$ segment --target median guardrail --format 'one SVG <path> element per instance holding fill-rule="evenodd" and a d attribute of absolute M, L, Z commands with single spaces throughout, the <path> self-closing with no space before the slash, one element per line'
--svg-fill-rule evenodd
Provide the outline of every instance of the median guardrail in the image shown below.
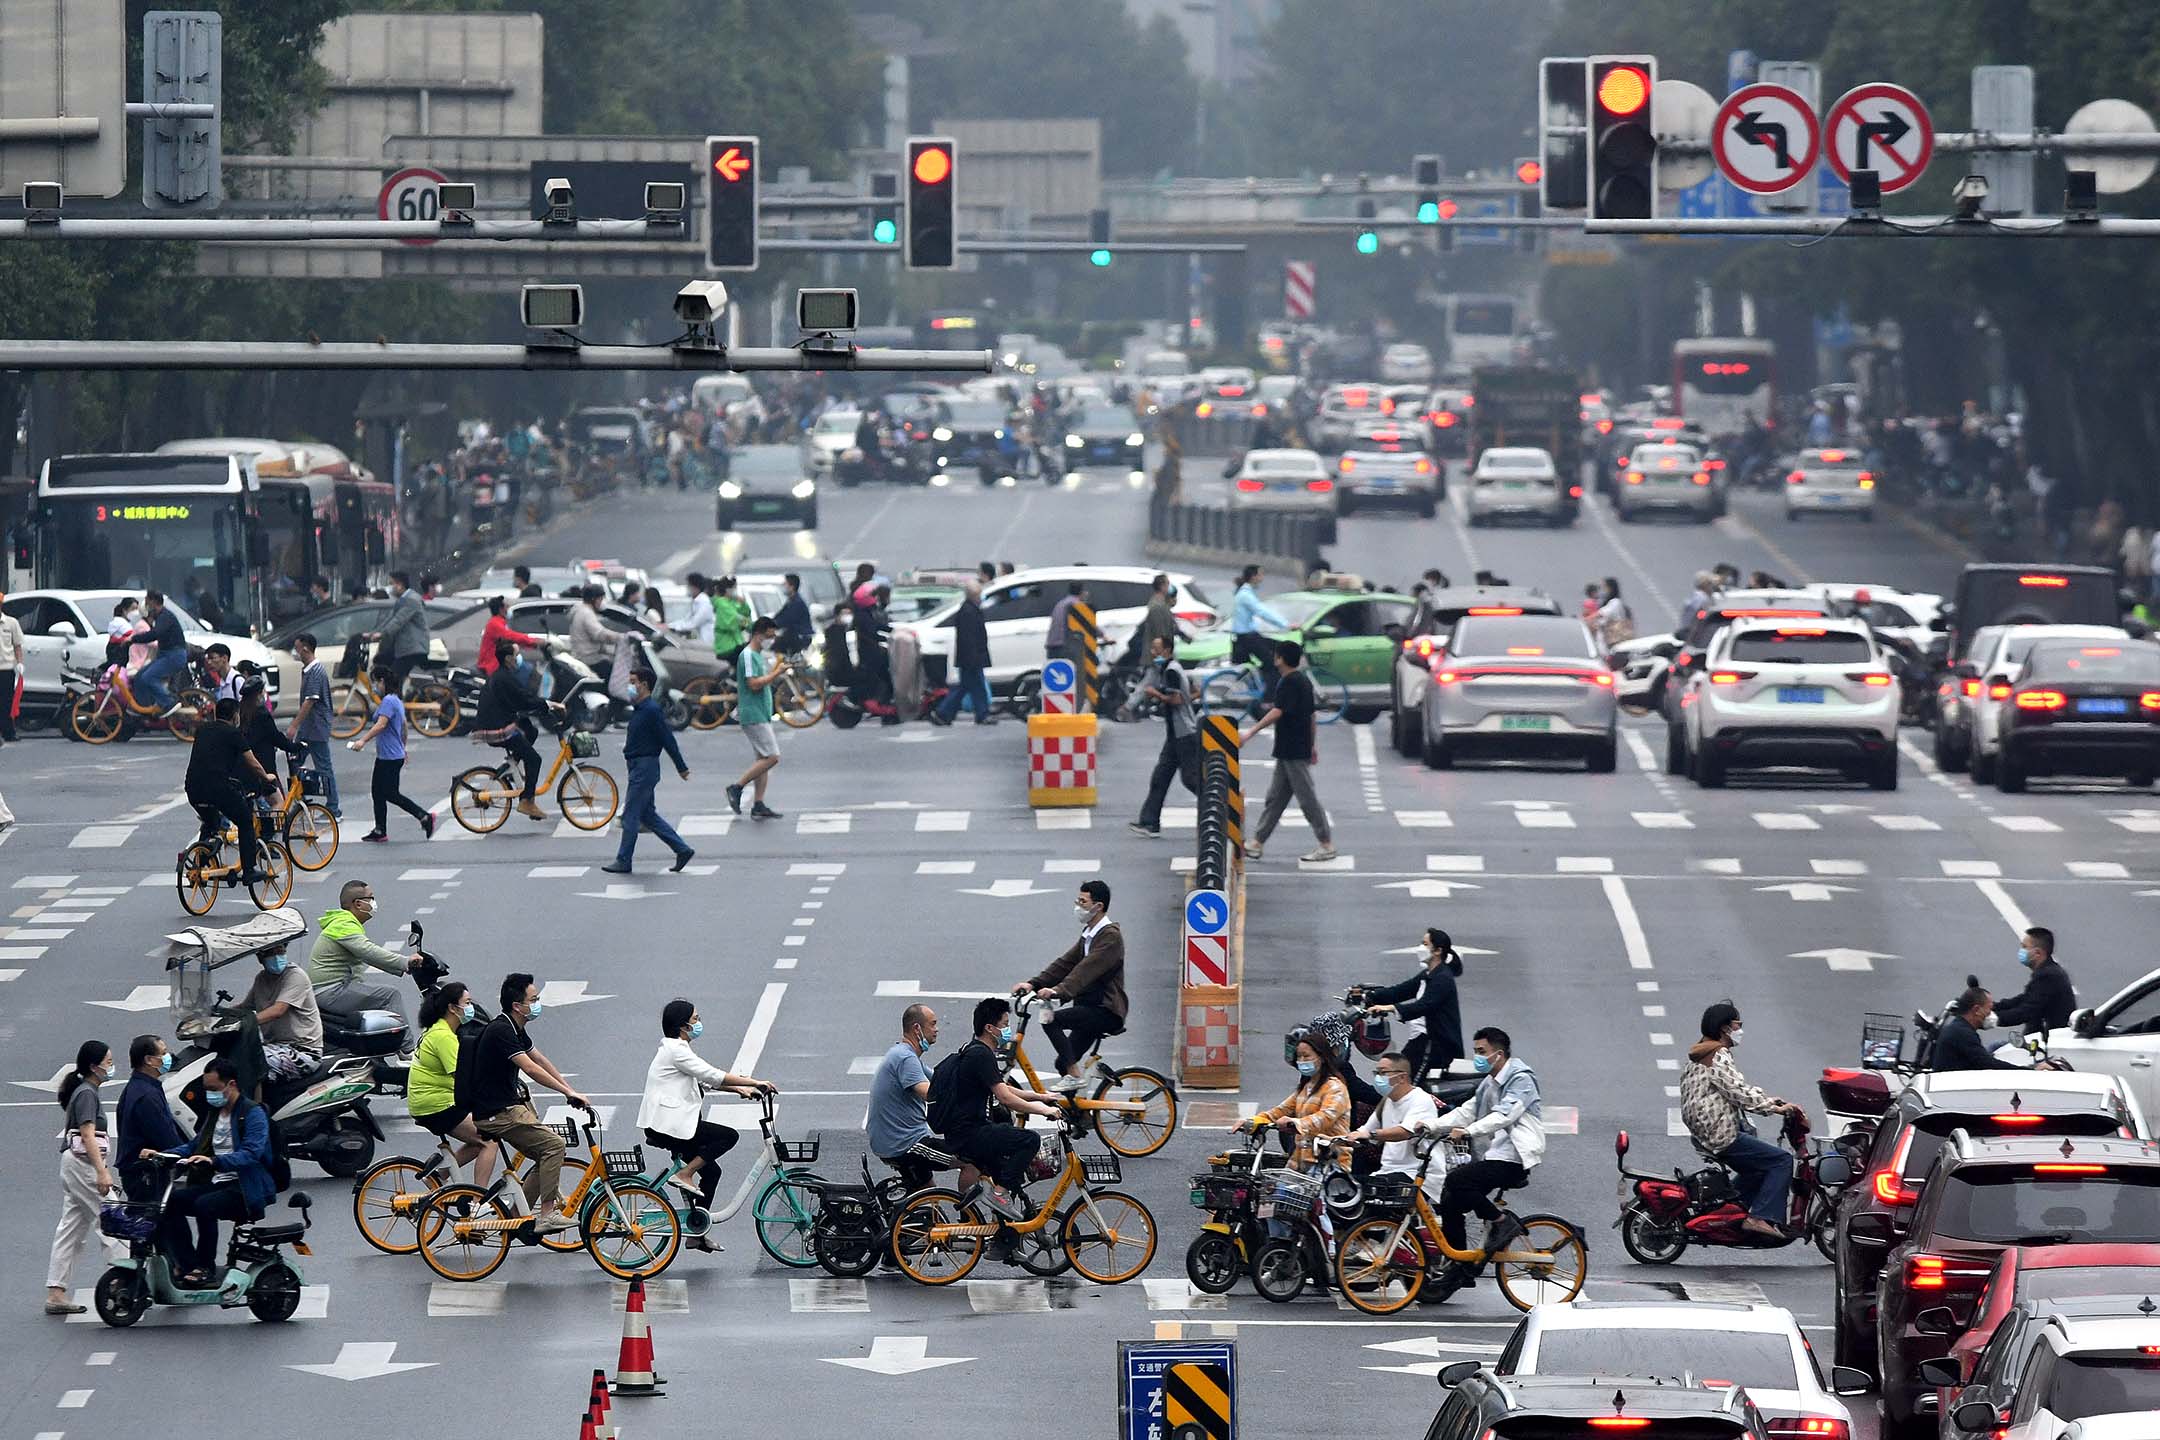
<path fill-rule="evenodd" d="M 1147 553 L 1149 557 L 1234 567 L 1256 562 L 1280 574 L 1303 577 L 1320 566 L 1325 522 L 1309 516 L 1261 509 L 1245 510 L 1172 501 L 1158 497 L 1150 502 Z"/>

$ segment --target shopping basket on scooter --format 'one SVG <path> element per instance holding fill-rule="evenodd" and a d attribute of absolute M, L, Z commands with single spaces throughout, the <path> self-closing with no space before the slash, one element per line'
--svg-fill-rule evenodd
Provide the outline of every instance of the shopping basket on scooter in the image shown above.
<path fill-rule="evenodd" d="M 160 1214 L 160 1206 L 147 1202 L 119 1201 L 100 1204 L 99 1227 L 102 1235 L 131 1243 L 147 1243 L 155 1238 Z"/>

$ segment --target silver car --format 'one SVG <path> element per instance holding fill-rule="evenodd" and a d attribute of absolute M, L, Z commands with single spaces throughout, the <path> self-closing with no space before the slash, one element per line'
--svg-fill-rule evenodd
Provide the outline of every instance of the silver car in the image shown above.
<path fill-rule="evenodd" d="M 1569 523 L 1574 516 L 1566 486 L 1551 455 L 1543 449 L 1524 447 L 1492 447 L 1482 452 L 1472 473 L 1468 497 L 1468 524 L 1481 525 L 1499 518 L 1533 519 L 1554 525 Z"/>
<path fill-rule="evenodd" d="M 1423 757 L 1429 768 L 1446 769 L 1462 755 L 1582 757 L 1592 773 L 1611 773 L 1616 764 L 1616 680 L 1585 625 L 1570 616 L 1466 616 L 1457 622 L 1444 652 L 1435 656 L 1424 697 Z"/>
<path fill-rule="evenodd" d="M 1247 452 L 1233 473 L 1229 497 L 1230 509 L 1259 509 L 1293 511 L 1332 521 L 1338 513 L 1338 493 L 1334 475 L 1327 462 L 1315 451 L 1292 449 L 1256 449 Z"/>
<path fill-rule="evenodd" d="M 1444 466 L 1426 452 L 1425 428 L 1413 418 L 1399 423 L 1393 420 L 1361 423 L 1334 467 L 1341 511 L 1347 515 L 1353 508 L 1400 506 L 1412 508 L 1428 519 L 1436 513 L 1438 503 L 1446 498 Z"/>
<path fill-rule="evenodd" d="M 1663 442 L 1638 443 L 1630 453 L 1626 468 L 1620 472 L 1613 496 L 1618 519 L 1630 522 L 1649 511 L 1683 514 L 1703 524 L 1715 519 L 1720 509 L 1719 491 L 1704 454 L 1693 445 Z"/>

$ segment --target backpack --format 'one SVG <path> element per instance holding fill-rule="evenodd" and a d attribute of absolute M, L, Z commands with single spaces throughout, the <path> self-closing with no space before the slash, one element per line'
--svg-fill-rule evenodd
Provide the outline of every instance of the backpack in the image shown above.
<path fill-rule="evenodd" d="M 956 1130 L 966 1130 L 983 1122 L 981 1114 L 970 1116 L 965 1113 L 966 1106 L 960 1094 L 962 1058 L 970 1048 L 979 1045 L 979 1041 L 973 1041 L 940 1060 L 931 1075 L 926 1118 L 932 1131 L 939 1136 L 948 1136 Z"/>
<path fill-rule="evenodd" d="M 277 1123 L 265 1109 L 269 1143 L 269 1162 L 267 1168 L 277 1193 L 282 1194 L 290 1189 L 293 1178 L 290 1164 Z"/>
<path fill-rule="evenodd" d="M 482 1022 L 469 1022 L 458 1027 L 459 1047 L 456 1073 L 453 1080 L 454 1103 L 469 1112 L 472 1108 L 477 1075 L 477 1055 L 480 1037 L 491 1024 L 511 1022 L 499 1016 L 493 1020 Z"/>

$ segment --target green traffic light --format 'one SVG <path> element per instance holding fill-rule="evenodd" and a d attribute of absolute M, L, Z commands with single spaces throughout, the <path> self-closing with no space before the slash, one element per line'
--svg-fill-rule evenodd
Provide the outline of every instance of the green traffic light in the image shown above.
<path fill-rule="evenodd" d="M 1107 248 L 1098 248 L 1091 251 L 1089 258 L 1093 266 L 1107 268 L 1112 264 L 1113 258 L 1111 250 Z"/>
<path fill-rule="evenodd" d="M 1365 230 L 1359 232 L 1356 238 L 1356 250 L 1363 255 L 1372 255 L 1376 253 L 1379 247 L 1379 239 L 1375 231 Z"/>
<path fill-rule="evenodd" d="M 1439 205 L 1437 201 L 1425 201 L 1419 205 L 1416 215 L 1417 223 L 1426 224 L 1436 224 L 1440 218 Z"/>
<path fill-rule="evenodd" d="M 898 238 L 897 222 L 890 218 L 879 218 L 873 225 L 872 238 L 875 243 L 883 245 L 894 244 Z"/>

